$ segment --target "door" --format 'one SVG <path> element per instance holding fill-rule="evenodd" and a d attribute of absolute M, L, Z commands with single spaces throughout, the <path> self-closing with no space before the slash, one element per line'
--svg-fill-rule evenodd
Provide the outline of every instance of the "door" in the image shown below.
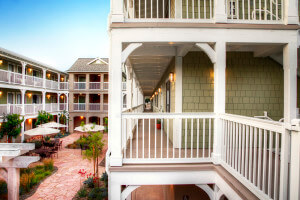
<path fill-rule="evenodd" d="M 171 96 L 170 91 L 170 82 L 169 80 L 166 84 L 166 112 L 170 112 L 170 102 L 171 104 L 170 99 Z"/>
<path fill-rule="evenodd" d="M 17 103 L 16 101 L 17 104 L 22 104 L 22 99 L 21 101 L 22 98 L 20 93 L 18 93 L 16 97 L 17 97 L 16 99 Z"/>

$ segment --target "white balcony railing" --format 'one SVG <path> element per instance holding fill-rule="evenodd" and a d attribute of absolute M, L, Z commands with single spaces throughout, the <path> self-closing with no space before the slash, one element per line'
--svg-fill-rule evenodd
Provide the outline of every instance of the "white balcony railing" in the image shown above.
<path fill-rule="evenodd" d="M 60 103 L 59 106 L 59 111 L 62 111 L 67 110 L 67 103 Z"/>
<path fill-rule="evenodd" d="M 108 103 L 103 103 L 103 112 L 108 112 Z"/>
<path fill-rule="evenodd" d="M 107 82 L 103 82 L 103 90 L 108 90 L 109 88 L 109 83 Z"/>
<path fill-rule="evenodd" d="M 86 82 L 74 82 L 74 89 L 79 90 L 85 90 L 86 88 Z"/>
<path fill-rule="evenodd" d="M 41 104 L 26 104 L 24 105 L 25 109 L 25 114 L 36 114 L 40 111 L 42 111 L 43 107 L 43 105 Z"/>
<path fill-rule="evenodd" d="M 190 163 L 213 162 L 214 142 L 217 136 L 218 145 L 221 156 L 218 161 L 221 165 L 261 199 L 278 199 L 286 184 L 282 175 L 287 169 L 284 163 L 286 159 L 282 159 L 290 152 L 282 150 L 287 149 L 283 140 L 285 134 L 289 134 L 283 123 L 279 122 L 229 114 L 199 113 L 132 113 L 122 112 L 122 143 L 123 163 Z M 214 131 L 214 125 L 218 122 L 218 129 Z"/>
<path fill-rule="evenodd" d="M 68 82 L 61 82 L 59 83 L 60 87 L 59 89 L 62 90 L 68 90 L 69 89 L 69 85 Z"/>
<path fill-rule="evenodd" d="M 0 104 L 0 115 L 7 114 L 22 114 L 22 105 L 20 104 Z"/>
<path fill-rule="evenodd" d="M 101 88 L 101 82 L 90 82 L 89 85 L 89 89 L 92 90 L 100 90 Z"/>
<path fill-rule="evenodd" d="M 74 103 L 73 106 L 73 110 L 76 111 L 85 111 L 86 109 L 86 104 L 84 103 Z"/>
<path fill-rule="evenodd" d="M 126 91 L 127 85 L 127 83 L 126 82 L 122 82 L 122 90 L 125 91 Z"/>
<path fill-rule="evenodd" d="M 4 70 L 0 70 L 0 82 L 10 83 L 15 84 L 22 84 L 22 74 L 8 71 Z"/>
<path fill-rule="evenodd" d="M 89 103 L 89 111 L 100 111 L 101 109 L 101 104 L 99 103 Z"/>
<path fill-rule="evenodd" d="M 178 1 L 162 0 L 152 0 L 154 1 L 138 0 L 134 1 L 128 0 L 124 0 L 124 10 L 125 20 L 129 22 L 141 21 L 146 22 L 186 22 L 190 22 L 213 23 L 214 21 L 215 9 L 213 0 L 182 0 Z M 227 21 L 231 23 L 283 23 L 284 1 L 282 0 L 272 0 L 268 1 L 258 0 L 225 0 L 225 8 L 224 12 L 228 17 Z"/>
<path fill-rule="evenodd" d="M 58 112 L 59 111 L 58 108 L 58 104 L 56 103 L 46 103 L 45 106 L 45 111 L 48 112 Z"/>

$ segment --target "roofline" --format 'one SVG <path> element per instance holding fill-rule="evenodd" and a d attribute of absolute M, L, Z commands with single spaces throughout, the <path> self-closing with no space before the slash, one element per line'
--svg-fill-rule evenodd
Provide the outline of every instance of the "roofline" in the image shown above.
<path fill-rule="evenodd" d="M 61 73 L 65 73 L 63 74 L 67 75 L 67 73 L 63 71 L 61 71 L 51 66 L 38 61 L 25 56 L 12 51 L 8 50 L 4 48 L 0 47 L 0 55 L 5 56 L 3 57 L 8 57 L 15 60 L 22 61 L 35 66 L 47 69 Z"/>
<path fill-rule="evenodd" d="M 91 61 L 86 64 L 89 65 L 97 60 L 100 60 L 106 64 L 109 65 L 108 62 L 107 62 L 101 58 L 99 57 L 97 57 Z"/>
<path fill-rule="evenodd" d="M 83 73 L 96 72 L 107 72 L 107 73 L 110 71 L 67 71 L 67 73 L 76 73 L 74 72 L 78 73 L 81 72 L 79 73 Z"/>

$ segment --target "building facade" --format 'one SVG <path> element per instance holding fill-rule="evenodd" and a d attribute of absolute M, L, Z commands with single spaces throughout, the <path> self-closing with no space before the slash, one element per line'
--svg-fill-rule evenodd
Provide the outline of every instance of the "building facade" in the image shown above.
<path fill-rule="evenodd" d="M 107 154 L 107 170 L 109 174 L 109 199 L 115 200 L 138 199 L 139 194 L 147 199 L 153 185 L 163 188 L 169 199 L 192 199 L 194 194 L 191 188 L 184 193 L 180 188 L 188 185 L 206 193 L 205 199 L 299 199 L 300 165 L 299 153 L 300 149 L 297 92 L 298 73 L 299 22 L 298 13 L 298 1 L 224 0 L 207 1 L 203 0 L 155 0 L 151 1 L 111 0 L 111 12 L 109 16 L 110 45 L 110 86 L 109 97 L 110 101 L 109 114 L 109 150 Z M 127 110 L 123 110 L 124 95 L 122 91 L 124 67 L 126 71 L 126 94 Z M 151 100 L 152 112 L 144 112 L 144 102 L 147 97 Z"/>
<path fill-rule="evenodd" d="M 76 127 L 80 126 L 82 122 L 86 123 L 94 123 L 103 125 L 105 122 L 104 118 L 108 117 L 108 99 L 109 77 L 109 68 L 108 59 L 104 58 L 79 58 L 72 66 L 67 72 L 69 73 L 69 95 L 70 99 L 69 103 L 70 105 L 69 116 L 70 120 L 69 122 L 70 132 L 73 132 Z"/>
<path fill-rule="evenodd" d="M 35 127 L 35 123 L 38 112 L 43 110 L 53 114 L 55 119 L 59 119 L 58 115 L 63 111 L 68 111 L 68 74 L 64 72 L 57 70 L 52 67 L 3 48 L 0 48 L 0 112 L 2 117 L 5 114 L 12 114 L 14 113 L 19 114 L 24 117 L 24 121 L 22 125 L 22 131 L 21 136 L 16 142 L 24 141 L 24 136 L 23 132 L 32 128 Z"/>

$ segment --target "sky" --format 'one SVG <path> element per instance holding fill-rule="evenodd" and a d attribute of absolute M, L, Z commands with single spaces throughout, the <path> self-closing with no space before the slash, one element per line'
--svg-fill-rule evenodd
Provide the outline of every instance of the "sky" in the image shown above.
<path fill-rule="evenodd" d="M 49 65 L 62 71 L 64 71 L 71 67 L 78 57 L 109 57 L 109 42 L 107 22 L 110 6 L 110 0 L 0 0 L 0 47 L 7 49 Z"/>

